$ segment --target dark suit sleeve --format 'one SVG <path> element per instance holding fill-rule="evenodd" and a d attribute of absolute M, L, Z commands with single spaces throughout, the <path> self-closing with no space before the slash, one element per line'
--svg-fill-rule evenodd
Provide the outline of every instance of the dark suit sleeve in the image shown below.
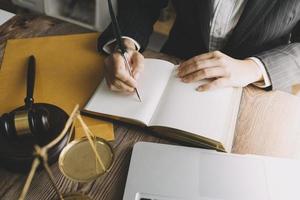
<path fill-rule="evenodd" d="M 167 6 L 169 0 L 119 0 L 118 3 L 118 16 L 117 16 L 121 31 L 123 36 L 127 36 L 132 38 L 138 42 L 141 46 L 141 52 L 145 49 L 148 43 L 149 38 L 153 30 L 153 26 L 159 16 L 161 9 Z M 113 39 L 113 33 L 111 23 L 106 30 L 102 33 L 98 41 L 98 50 L 102 51 L 103 47 L 109 40 Z"/>
<path fill-rule="evenodd" d="M 281 90 L 291 92 L 292 86 L 300 83 L 300 21 L 294 28 L 291 35 L 291 43 L 256 55 L 264 64 L 271 80 L 273 90 Z"/>

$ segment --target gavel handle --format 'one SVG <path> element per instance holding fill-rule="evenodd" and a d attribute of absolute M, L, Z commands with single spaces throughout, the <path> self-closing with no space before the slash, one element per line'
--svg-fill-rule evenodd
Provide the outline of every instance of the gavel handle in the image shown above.
<path fill-rule="evenodd" d="M 36 65 L 36 61 L 34 56 L 33 55 L 29 57 L 27 73 L 27 93 L 26 97 L 24 101 L 25 101 L 25 106 L 27 109 L 31 108 L 32 105 L 34 101 L 33 97 L 35 82 Z"/>

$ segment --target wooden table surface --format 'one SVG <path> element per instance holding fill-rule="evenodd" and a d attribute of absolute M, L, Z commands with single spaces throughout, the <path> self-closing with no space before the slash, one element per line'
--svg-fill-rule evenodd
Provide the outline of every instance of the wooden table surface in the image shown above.
<path fill-rule="evenodd" d="M 248 87 L 244 89 L 235 135 L 236 133 L 233 149 L 233 153 L 248 154 L 254 154 L 286 157 L 300 159 L 300 98 L 283 92 L 266 92 L 252 87 Z M 114 166 L 110 172 L 94 181 L 87 183 L 79 183 L 73 182 L 65 178 L 59 171 L 57 164 L 54 164 L 50 167 L 55 175 L 55 180 L 59 188 L 63 193 L 72 192 L 79 192 L 87 194 L 94 199 L 116 200 L 122 199 L 130 158 L 132 148 L 135 143 L 139 141 L 144 141 L 168 143 L 169 142 L 153 136 L 148 131 L 138 127 L 121 123 L 114 122 L 114 127 L 116 136 L 116 140 L 112 143 L 116 156 Z M 40 16 L 17 16 L 0 27 L 0 62 L 4 52 L 5 43 L 8 39 L 33 37 L 38 36 L 54 35 L 89 32 L 89 31 L 73 25 L 46 17 Z M 23 186 L 26 176 L 10 172 L 0 168 L 0 199 L 12 200 L 17 198 Z M 55 197 L 55 193 L 44 171 L 39 171 L 36 175 L 30 188 L 27 199 L 51 199 Z M 147 52 L 146 56 L 171 59 L 173 62 L 175 60 L 158 53 Z"/>

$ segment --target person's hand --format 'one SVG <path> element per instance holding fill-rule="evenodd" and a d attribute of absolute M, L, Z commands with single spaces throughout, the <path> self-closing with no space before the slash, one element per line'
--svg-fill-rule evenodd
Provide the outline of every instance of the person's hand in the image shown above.
<path fill-rule="evenodd" d="M 208 79 L 212 80 L 206 84 L 202 85 L 197 88 L 198 91 L 205 91 L 219 88 L 230 87 L 244 87 L 252 83 L 259 81 L 263 79 L 262 73 L 257 64 L 253 61 L 249 59 L 241 60 L 235 59 L 228 56 L 218 51 L 212 52 L 196 56 L 184 62 L 179 66 L 178 71 L 178 76 L 183 82 L 188 83 L 199 81 L 204 79 Z"/>
<path fill-rule="evenodd" d="M 105 72 L 104 74 L 107 84 L 112 91 L 124 92 L 128 93 L 132 93 L 137 86 L 137 80 L 144 67 L 144 59 L 143 55 L 136 51 L 134 44 L 129 40 L 124 39 L 124 43 L 127 48 L 127 53 L 126 55 L 131 66 L 132 70 L 133 78 L 130 74 L 125 64 L 125 62 L 121 54 L 117 51 L 115 51 L 105 59 Z"/>

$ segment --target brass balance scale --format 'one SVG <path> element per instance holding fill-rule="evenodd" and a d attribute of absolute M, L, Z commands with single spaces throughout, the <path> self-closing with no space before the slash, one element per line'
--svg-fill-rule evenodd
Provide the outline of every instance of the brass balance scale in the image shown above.
<path fill-rule="evenodd" d="M 85 182 L 92 181 L 110 170 L 112 166 L 114 158 L 112 147 L 104 139 L 97 137 L 92 133 L 84 122 L 79 112 L 79 106 L 77 105 L 74 109 L 67 122 L 66 125 L 60 135 L 51 142 L 43 147 L 35 146 L 35 157 L 27 179 L 22 191 L 19 200 L 24 200 L 28 191 L 36 170 L 40 164 L 44 167 L 57 195 L 60 200 L 91 200 L 91 198 L 83 194 L 77 193 L 61 194 L 55 183 L 54 178 L 47 161 L 47 151 L 50 149 L 67 134 L 70 128 L 71 134 L 74 129 L 74 121 L 78 120 L 82 126 L 86 137 L 75 140 L 71 142 L 64 148 L 59 157 L 59 167 L 64 176 L 74 181 L 81 182 Z M 83 166 L 82 163 L 86 163 Z"/>

